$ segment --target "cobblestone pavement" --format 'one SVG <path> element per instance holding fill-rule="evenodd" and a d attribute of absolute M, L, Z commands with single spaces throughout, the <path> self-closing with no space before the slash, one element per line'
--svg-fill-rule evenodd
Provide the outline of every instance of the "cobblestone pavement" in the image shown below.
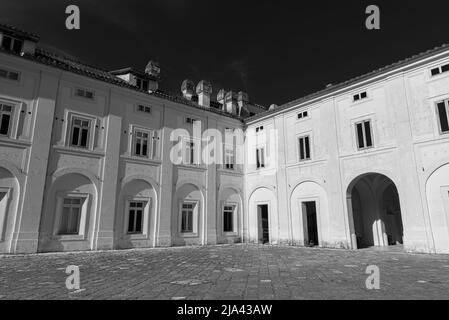
<path fill-rule="evenodd" d="M 48 254 L 21 256 L 0 256 L 0 299 L 229 299 L 447 299 L 449 292 L 449 256 L 407 254 L 399 252 L 383 252 L 372 250 L 353 251 L 307 248 L 262 246 L 241 244 L 220 246 L 154 249 L 122 251 Z M 64 284 L 68 276 L 65 272 L 68 265 L 78 265 L 80 272 L 81 289 L 69 291 Z M 377 265 L 380 270 L 380 290 L 367 290 L 365 283 L 368 276 L 365 272 L 368 265 Z"/>

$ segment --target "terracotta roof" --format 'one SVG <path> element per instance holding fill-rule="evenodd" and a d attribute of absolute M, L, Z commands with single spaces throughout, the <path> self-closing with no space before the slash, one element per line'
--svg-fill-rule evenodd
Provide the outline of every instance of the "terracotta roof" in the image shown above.
<path fill-rule="evenodd" d="M 0 24 L 0 30 L 5 31 L 11 34 L 19 36 L 19 37 L 35 41 L 36 43 L 39 39 L 39 36 L 17 28 L 13 26 L 6 24 Z"/>
<path fill-rule="evenodd" d="M 147 79 L 157 80 L 158 78 L 154 76 L 145 73 L 145 72 L 135 69 L 131 67 L 126 67 L 128 68 L 125 68 L 117 70 L 109 71 L 110 74 L 115 75 L 122 75 L 130 73 L 138 76 L 142 78 Z"/>
<path fill-rule="evenodd" d="M 280 106 L 274 110 L 266 111 L 245 119 L 245 121 L 252 121 L 268 115 L 274 114 L 293 106 L 304 103 L 308 101 L 331 93 L 343 88 L 357 83 L 386 73 L 411 64 L 445 51 L 449 50 L 449 44 L 443 44 L 443 45 L 402 60 L 370 72 L 335 85 L 329 85 L 324 89 L 287 103 Z"/>
<path fill-rule="evenodd" d="M 133 90 L 146 94 L 192 107 L 198 109 L 217 114 L 227 117 L 239 120 L 243 122 L 243 118 L 236 115 L 230 114 L 215 108 L 207 108 L 202 106 L 179 95 L 168 94 L 159 90 L 155 92 L 151 93 L 144 91 L 133 85 L 132 85 L 107 71 L 96 67 L 91 66 L 79 61 L 38 48 L 33 56 L 26 54 L 22 56 L 0 48 L 0 52 L 7 54 L 12 55 L 49 66 L 88 77 L 97 80 Z"/>

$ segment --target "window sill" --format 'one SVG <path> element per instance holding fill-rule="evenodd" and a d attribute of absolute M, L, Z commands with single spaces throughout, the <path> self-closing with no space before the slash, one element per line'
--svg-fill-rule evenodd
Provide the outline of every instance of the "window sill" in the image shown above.
<path fill-rule="evenodd" d="M 60 151 L 62 153 L 76 155 L 83 155 L 95 158 L 101 158 L 105 156 L 104 152 L 86 149 L 72 147 L 53 145 L 53 149 Z"/>
<path fill-rule="evenodd" d="M 228 237 L 237 237 L 239 236 L 237 232 L 223 232 L 223 236 Z"/>
<path fill-rule="evenodd" d="M 123 236 L 124 239 L 135 240 L 148 240 L 148 235 L 144 234 L 127 234 Z"/>
<path fill-rule="evenodd" d="M 124 159 L 126 161 L 135 163 L 146 164 L 150 164 L 159 165 L 163 162 L 161 160 L 157 159 L 151 159 L 144 157 L 132 156 L 128 154 L 125 154 L 120 156 L 120 158 Z"/>
<path fill-rule="evenodd" d="M 189 232 L 184 232 L 186 233 L 180 232 L 179 235 L 179 237 L 184 238 L 197 238 L 198 236 L 198 234 L 197 233 Z"/>
<path fill-rule="evenodd" d="M 85 240 L 85 236 L 83 235 L 55 235 L 51 238 L 54 240 L 61 241 L 83 241 Z"/>
<path fill-rule="evenodd" d="M 8 136 L 0 135 L 0 144 L 2 145 L 14 147 L 15 146 L 30 147 L 32 144 L 32 142 L 23 140 L 14 139 Z"/>
<path fill-rule="evenodd" d="M 206 171 L 207 169 L 207 167 L 203 165 L 184 164 L 178 164 L 177 167 L 181 168 L 194 170 L 201 171 Z"/>

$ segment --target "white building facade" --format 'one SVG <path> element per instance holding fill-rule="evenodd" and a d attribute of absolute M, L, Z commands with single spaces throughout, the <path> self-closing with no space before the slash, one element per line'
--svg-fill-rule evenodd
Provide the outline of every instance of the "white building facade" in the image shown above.
<path fill-rule="evenodd" d="M 158 65 L 151 62 L 143 73 L 130 68 L 107 72 L 36 49 L 37 36 L 3 25 L 0 29 L 0 228 L 0 253 L 27 253 L 57 251 L 100 250 L 246 242 L 295 245 L 310 245 L 351 249 L 402 244 L 407 251 L 449 254 L 449 48 L 443 47 L 279 107 L 266 110 L 249 102 L 246 94 L 220 91 L 216 102 L 211 102 L 211 85 L 203 80 L 196 87 L 188 80 L 182 84 L 182 97 L 165 94 L 158 90 Z M 205 154 L 214 156 L 217 162 L 203 161 Z M 232 140 L 219 140 L 230 132 L 236 135 Z M 214 152 L 204 152 L 212 145 L 217 146 Z"/>

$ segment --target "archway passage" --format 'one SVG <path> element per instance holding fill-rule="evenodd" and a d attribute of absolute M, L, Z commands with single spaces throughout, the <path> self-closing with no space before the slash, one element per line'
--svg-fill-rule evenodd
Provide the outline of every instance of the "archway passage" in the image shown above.
<path fill-rule="evenodd" d="M 385 246 L 403 244 L 403 228 L 398 190 L 392 180 L 382 174 L 374 173 L 370 173 L 358 177 L 349 185 L 347 193 L 347 201 L 351 226 L 351 235 L 354 248 L 363 248 L 375 246 Z"/>

